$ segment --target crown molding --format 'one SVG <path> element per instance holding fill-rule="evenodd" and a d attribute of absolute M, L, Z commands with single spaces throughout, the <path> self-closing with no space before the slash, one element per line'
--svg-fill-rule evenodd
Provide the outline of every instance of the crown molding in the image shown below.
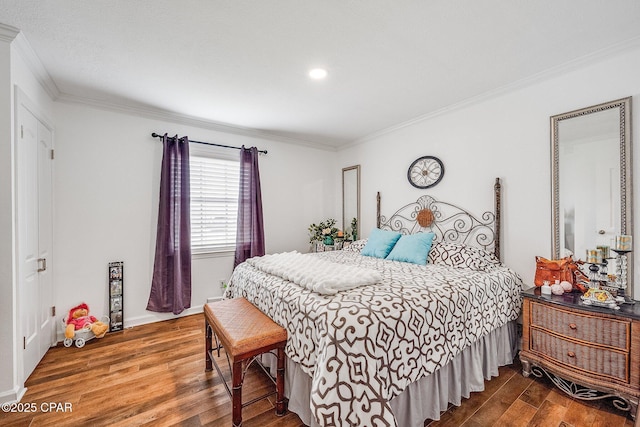
<path fill-rule="evenodd" d="M 13 45 L 16 47 L 16 51 L 23 59 L 32 73 L 51 99 L 55 99 L 60 95 L 60 91 L 27 39 L 21 31 L 15 38 Z"/>
<path fill-rule="evenodd" d="M 258 138 L 328 151 L 337 151 L 337 148 L 318 141 L 307 140 L 299 138 L 294 138 L 270 132 L 205 119 L 152 107 L 139 105 L 135 106 L 129 105 L 122 103 L 112 102 L 73 95 L 65 93 L 60 93 L 54 100 L 54 101 L 70 104 L 79 104 L 114 112 L 171 122 L 236 135 Z"/>
<path fill-rule="evenodd" d="M 18 28 L 8 25 L 0 23 L 0 41 L 3 41 L 11 43 L 21 31 Z"/>
<path fill-rule="evenodd" d="M 105 110 L 167 121 L 227 133 L 270 140 L 280 142 L 304 146 L 327 151 L 337 151 L 336 147 L 323 142 L 290 137 L 276 133 L 218 122 L 147 106 L 134 106 L 123 103 L 112 102 L 73 95 L 61 92 L 35 52 L 25 35 L 17 28 L 0 23 L 0 39 L 11 43 L 51 99 L 58 102 L 85 105 Z"/>
<path fill-rule="evenodd" d="M 469 107 L 498 97 L 510 92 L 516 91 L 584 67 L 628 52 L 640 48 L 640 36 L 621 43 L 610 46 L 554 67 L 548 69 L 512 83 L 453 104 L 387 128 L 378 131 L 353 141 L 340 147 L 341 150 L 356 146 L 378 138 L 382 136 L 433 118 Z"/>

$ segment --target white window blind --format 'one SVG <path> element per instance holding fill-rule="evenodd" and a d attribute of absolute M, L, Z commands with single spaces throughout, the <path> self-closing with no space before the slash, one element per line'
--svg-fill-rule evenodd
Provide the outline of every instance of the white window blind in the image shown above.
<path fill-rule="evenodd" d="M 190 157 L 191 221 L 191 240 L 193 253 L 203 253 L 235 250 L 238 202 L 239 170 L 239 161 L 212 157 L 199 154 L 194 155 L 193 150 Z"/>

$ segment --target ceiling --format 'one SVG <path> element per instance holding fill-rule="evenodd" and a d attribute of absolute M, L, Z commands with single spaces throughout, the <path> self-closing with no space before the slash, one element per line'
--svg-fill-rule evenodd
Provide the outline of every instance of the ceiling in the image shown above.
<path fill-rule="evenodd" d="M 547 0 L 525 1 L 491 0 L 160 0 L 0 0 L 0 23 L 20 28 L 54 82 L 55 98 L 175 114 L 215 126 L 226 124 L 231 129 L 257 131 L 265 135 L 332 148 L 366 139 L 384 131 L 478 97 L 521 84 L 584 59 L 597 57 L 635 43 L 640 37 L 640 2 L 636 0 Z M 313 67 L 326 67 L 329 76 L 321 81 L 311 80 L 306 73 Z"/>

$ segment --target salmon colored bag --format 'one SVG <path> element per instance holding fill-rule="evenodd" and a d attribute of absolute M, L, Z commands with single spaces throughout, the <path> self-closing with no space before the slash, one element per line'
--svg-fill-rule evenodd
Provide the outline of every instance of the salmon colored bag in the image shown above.
<path fill-rule="evenodd" d="M 556 280 L 563 281 L 567 281 L 573 284 L 575 283 L 573 270 L 570 265 L 574 262 L 571 256 L 555 260 L 550 260 L 536 255 L 536 270 L 534 282 L 535 286 L 542 286 L 544 281 L 548 281 L 552 285 Z"/>
<path fill-rule="evenodd" d="M 550 260 L 536 255 L 536 270 L 534 282 L 535 286 L 542 286 L 544 281 L 548 281 L 551 285 L 557 280 L 570 282 L 574 287 L 584 293 L 587 289 L 585 285 L 588 281 L 587 277 L 580 269 L 579 264 L 584 263 L 581 261 L 576 261 L 570 256 L 556 260 Z"/>

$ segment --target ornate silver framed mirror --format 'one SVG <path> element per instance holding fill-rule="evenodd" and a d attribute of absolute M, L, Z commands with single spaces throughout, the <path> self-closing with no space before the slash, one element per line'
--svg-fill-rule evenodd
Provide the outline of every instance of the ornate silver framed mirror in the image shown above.
<path fill-rule="evenodd" d="M 360 236 L 360 164 L 353 166 L 342 168 L 342 229 L 352 237 L 356 237 Z"/>
<path fill-rule="evenodd" d="M 555 259 L 573 254 L 575 259 L 585 259 L 586 250 L 602 246 L 614 247 L 612 242 L 616 235 L 633 235 L 632 206 L 632 179 L 631 96 L 551 117 L 552 221 L 553 230 L 552 252 Z M 632 284 L 632 252 L 628 256 L 627 282 Z"/>

